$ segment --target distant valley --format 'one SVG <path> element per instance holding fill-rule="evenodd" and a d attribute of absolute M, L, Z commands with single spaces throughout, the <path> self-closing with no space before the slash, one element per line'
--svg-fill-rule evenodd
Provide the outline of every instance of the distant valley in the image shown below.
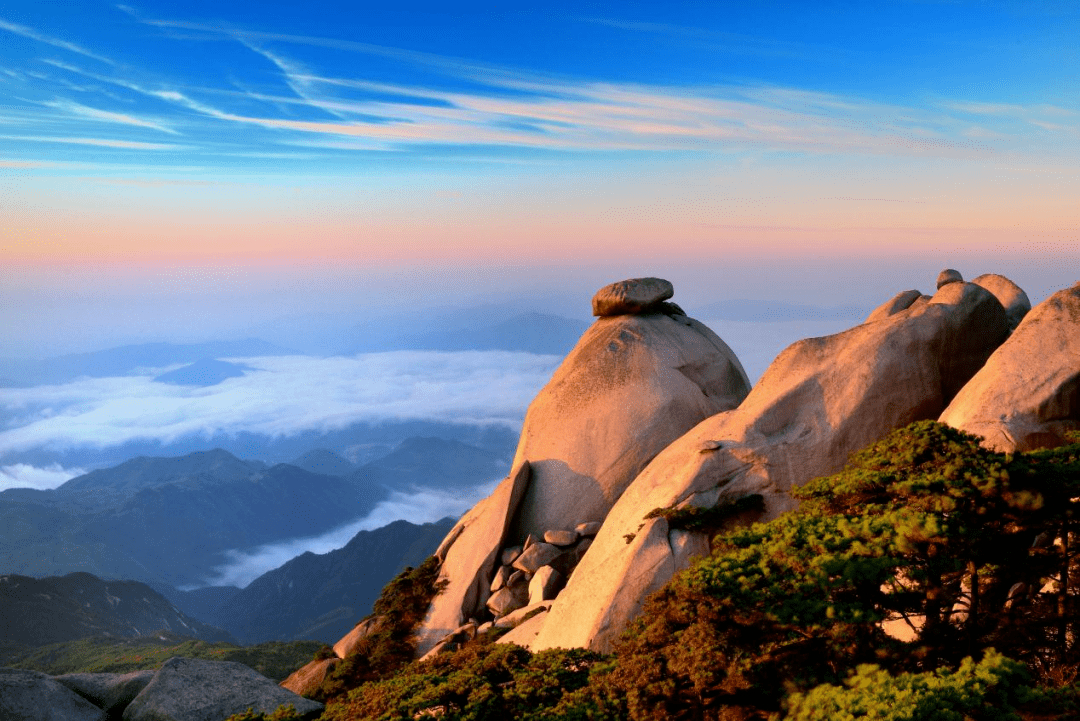
<path fill-rule="evenodd" d="M 85 571 L 104 578 L 132 579 L 180 587 L 203 585 L 229 557 L 228 552 L 249 551 L 269 543 L 314 536 L 363 517 L 392 492 L 410 492 L 422 487 L 437 489 L 474 488 L 492 482 L 507 471 L 509 448 L 500 453 L 456 441 L 432 437 L 410 439 L 380 458 L 358 467 L 326 450 L 297 459 L 311 470 L 288 464 L 268 465 L 258 461 L 244 461 L 221 449 L 174 458 L 138 458 L 75 478 L 53 490 L 11 489 L 0 493 L 0 522 L 7 530 L 0 538 L 0 572 L 39 576 Z"/>

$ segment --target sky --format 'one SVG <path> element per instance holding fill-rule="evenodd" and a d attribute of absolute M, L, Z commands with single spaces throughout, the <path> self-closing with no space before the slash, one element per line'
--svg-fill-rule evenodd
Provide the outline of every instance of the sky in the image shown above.
<path fill-rule="evenodd" d="M 144 339 L 202 340 L 323 313 L 359 316 L 394 309 L 477 304 L 523 294 L 586 314 L 592 289 L 633 274 L 669 277 L 683 305 L 746 297 L 820 302 L 841 292 L 869 305 L 910 286 L 928 290 L 941 267 L 1010 274 L 1037 300 L 1075 281 L 1080 249 L 1080 11 L 1075 3 L 1043 1 L 441 3 L 212 2 L 45 3 L 8 0 L 0 12 L 0 355 L 34 357 Z"/>
<path fill-rule="evenodd" d="M 51 488 L 88 469 L 10 460 L 25 449 L 101 446 L 238 432 L 286 435 L 403 418 L 516 425 L 559 359 L 503 353 L 407 353 L 325 357 L 367 333 L 383 338 L 501 321 L 524 309 L 589 319 L 591 293 L 611 281 L 640 276 L 667 277 L 687 311 L 735 298 L 870 309 L 909 287 L 932 293 L 938 270 L 954 266 L 968 278 L 994 271 L 1016 280 L 1035 303 L 1080 279 L 1080 9 L 1072 0 L 959 0 L 473 3 L 178 0 L 54 3 L 8 0 L 0 5 L 0 358 L 40 358 L 150 341 L 182 343 L 260 337 L 300 354 L 244 360 L 254 371 L 206 389 L 154 383 L 156 371 L 32 388 L 0 388 L 0 487 Z M 320 538 L 235 553 L 219 578 L 239 583 L 305 549 L 329 550 L 356 531 L 403 517 L 419 522 L 462 511 L 473 499 L 397 495 L 370 516 Z M 843 328 L 825 322 L 745 323 L 700 316 L 733 347 L 754 379 L 787 342 Z"/>

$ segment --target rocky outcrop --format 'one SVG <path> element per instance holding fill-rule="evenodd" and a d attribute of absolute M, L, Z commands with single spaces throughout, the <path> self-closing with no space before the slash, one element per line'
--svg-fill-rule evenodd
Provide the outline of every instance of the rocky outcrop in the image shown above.
<path fill-rule="evenodd" d="M 591 326 L 528 409 L 510 477 L 463 518 L 448 535 L 437 555 L 443 560 L 439 578 L 447 582 L 446 589 L 435 598 L 416 636 L 419 655 L 426 654 L 466 621 L 500 617 L 528 603 L 533 575 L 548 565 L 558 572 L 539 595 L 555 593 L 587 547 L 584 537 L 592 534 L 630 482 L 660 450 L 706 417 L 736 406 L 749 392 L 748 378 L 732 350 L 705 326 L 685 316 L 677 306 L 666 301 L 673 293 L 670 283 L 657 279 L 635 279 L 609 285 L 597 293 L 592 306 L 601 317 Z M 499 571 L 500 562 L 511 571 Z M 524 575 L 513 577 L 514 568 Z"/>
<path fill-rule="evenodd" d="M 637 299 L 645 309 L 638 313 L 599 317 L 528 407 L 514 463 L 530 462 L 532 478 L 512 533 L 514 542 L 522 542 L 529 533 L 540 539 L 547 530 L 570 530 L 580 523 L 601 521 L 629 483 L 661 449 L 706 417 L 738 405 L 751 388 L 740 362 L 728 346 L 708 328 L 665 305 L 653 312 L 671 284 L 658 293 L 651 279 L 622 282 L 598 291 L 598 299 L 616 286 L 622 289 L 620 295 Z"/>
<path fill-rule="evenodd" d="M 105 721 L 106 715 L 104 710 L 91 703 L 64 685 L 44 674 L 33 671 L 0 668 L 0 719 L 7 721 Z"/>
<path fill-rule="evenodd" d="M 309 696 L 320 688 L 340 661 L 338 658 L 313 660 L 293 673 L 280 683 L 281 687 L 301 696 Z"/>
<path fill-rule="evenodd" d="M 1026 293 L 1018 286 L 1006 277 L 996 274 L 984 274 L 975 278 L 972 282 L 983 287 L 995 295 L 1006 311 L 1006 316 L 1010 331 L 1015 329 L 1031 309 L 1031 303 Z"/>
<path fill-rule="evenodd" d="M 491 495 L 474 506 L 451 530 L 436 553 L 441 562 L 439 580 L 445 583 L 445 588 L 434 599 L 415 636 L 419 655 L 424 655 L 445 637 L 485 606 L 491 594 L 490 585 L 508 535 L 510 524 L 520 504 L 530 480 L 530 463 L 524 462 L 516 465 L 510 476 L 503 480 Z"/>
<path fill-rule="evenodd" d="M 764 518 L 772 517 L 796 505 L 788 491 L 814 477 L 840 471 L 851 452 L 912 421 L 937 417 L 953 396 L 1007 337 L 1005 310 L 992 294 L 976 284 L 948 281 L 925 303 L 913 297 L 907 307 L 836 335 L 799 341 L 780 354 L 739 408 L 711 416 L 666 448 L 635 478 L 610 511 L 596 539 L 556 600 L 531 648 L 577 647 L 607 651 L 628 621 L 638 614 L 646 596 L 688 565 L 692 556 L 708 552 L 708 538 L 672 528 L 663 517 L 645 519 L 652 509 L 672 507 L 710 507 L 751 494 L 764 497 Z"/>
<path fill-rule="evenodd" d="M 156 673 L 153 679 L 124 711 L 124 721 L 217 721 L 250 708 L 257 712 L 270 713 L 282 705 L 292 704 L 303 718 L 313 718 L 323 711 L 323 704 L 306 699 L 281 687 L 248 667 L 238 663 L 174 657 L 165 663 Z"/>
<path fill-rule="evenodd" d="M 1024 451 L 1061 444 L 1067 431 L 1080 429 L 1080 282 L 1070 288 L 1056 292 L 1026 315 L 1009 338 L 955 397 L 939 418 L 941 422 L 982 437 L 986 446 L 1002 452 Z"/>

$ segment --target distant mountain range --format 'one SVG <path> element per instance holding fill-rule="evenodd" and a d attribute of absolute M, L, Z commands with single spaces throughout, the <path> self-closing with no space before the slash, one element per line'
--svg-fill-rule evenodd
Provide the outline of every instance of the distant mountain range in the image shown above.
<path fill-rule="evenodd" d="M 316 474 L 285 464 L 273 466 L 241 460 L 221 449 L 174 458 L 137 458 L 110 469 L 96 471 L 74 479 L 51 491 L 12 489 L 0 494 L 0 571 L 40 576 L 83 570 L 107 578 L 132 578 L 182 585 L 200 583 L 225 561 L 226 550 L 251 548 L 276 541 L 316 535 L 366 514 L 388 493 L 383 484 L 366 482 L 360 474 L 349 478 Z"/>
<path fill-rule="evenodd" d="M 211 587 L 187 591 L 159 586 L 160 591 L 185 613 L 226 629 L 243 642 L 249 644 L 267 641 L 318 640 L 331 644 L 347 633 L 359 620 L 368 614 L 381 589 L 406 566 L 416 566 L 433 553 L 455 522 L 448 518 L 434 523 L 417 525 L 401 520 L 371 531 L 361 531 L 344 547 L 325 554 L 304 553 L 258 578 L 242 590 L 232 587 Z"/>
<path fill-rule="evenodd" d="M 158 368 L 219 358 L 289 355 L 295 352 L 256 338 L 249 338 L 240 340 L 203 342 L 191 344 L 151 343 L 122 346 L 94 352 L 64 355 L 45 359 L 0 359 L 0 376 L 11 387 L 66 383 L 79 377 L 104 377 L 127 376 L 140 369 Z"/>
<path fill-rule="evenodd" d="M 229 378 L 243 376 L 245 371 L 251 369 L 244 365 L 213 359 L 203 359 L 177 369 L 155 376 L 154 381 L 164 383 L 205 387 L 216 385 Z"/>
<path fill-rule="evenodd" d="M 496 323 L 456 322 L 431 325 L 441 330 L 407 334 L 399 336 L 373 335 L 367 332 L 367 326 L 354 328 L 352 333 L 358 340 L 344 347 L 342 352 L 351 353 L 396 350 L 432 350 L 436 351 L 503 350 L 563 356 L 568 353 L 589 326 L 587 322 L 555 315 L 527 311 Z"/>
<path fill-rule="evenodd" d="M 494 452 L 508 458 L 512 457 L 518 439 L 516 429 L 499 424 L 484 425 L 404 419 L 372 423 L 358 423 L 336 430 L 304 432 L 288 436 L 272 436 L 246 432 L 228 433 L 222 432 L 209 436 L 190 434 L 165 443 L 154 440 L 138 440 L 112 446 L 76 446 L 65 448 L 40 447 L 5 453 L 2 465 L 22 463 L 45 468 L 55 463 L 67 468 L 98 468 L 115 466 L 135 457 L 181 456 L 220 448 L 240 458 L 257 459 L 270 464 L 292 461 L 315 449 L 328 450 L 358 466 L 387 455 L 406 439 L 412 437 L 436 437 L 453 440 Z"/>
<path fill-rule="evenodd" d="M 37 579 L 14 574 L 0 576 L 0 649 L 5 654 L 21 648 L 29 648 L 99 635 L 127 638 L 145 636 L 157 631 L 168 631 L 202 640 L 234 642 L 228 633 L 182 613 L 168 600 L 145 584 L 132 581 L 104 581 L 88 573 L 73 573 L 65 576 Z"/>
<path fill-rule="evenodd" d="M 296 461 L 308 467 L 242 460 L 221 449 L 173 457 L 143 457 L 77 477 L 50 491 L 11 488 L 0 495 L 0 572 L 40 576 L 86 571 L 105 578 L 128 578 L 177 586 L 198 586 L 227 561 L 226 551 L 248 551 L 267 544 L 320 535 L 333 528 L 362 518 L 392 491 L 409 492 L 418 488 L 471 489 L 499 480 L 509 469 L 510 450 L 494 451 L 441 437 L 408 438 L 383 457 L 359 466 L 325 449 L 309 452 Z"/>

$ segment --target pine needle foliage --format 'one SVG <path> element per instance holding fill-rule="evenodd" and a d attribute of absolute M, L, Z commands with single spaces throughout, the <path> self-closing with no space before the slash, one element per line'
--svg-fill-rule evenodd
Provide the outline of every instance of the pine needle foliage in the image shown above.
<path fill-rule="evenodd" d="M 842 473 L 812 481 L 794 492 L 802 504 L 799 511 L 714 536 L 713 550 L 650 597 L 609 658 L 561 649 L 537 654 L 484 639 L 433 660 L 401 666 L 398 673 L 358 687 L 329 706 L 324 717 L 333 721 L 437 717 L 448 719 L 668 719 L 741 721 L 775 719 L 1049 720 L 1080 717 L 1077 585 L 1080 581 L 1076 513 L 1080 499 L 1080 444 L 1030 453 L 1000 454 L 981 447 L 977 438 L 933 422 L 920 422 L 899 430 L 853 456 Z M 662 509 L 657 514 L 710 536 L 729 519 Z"/>

